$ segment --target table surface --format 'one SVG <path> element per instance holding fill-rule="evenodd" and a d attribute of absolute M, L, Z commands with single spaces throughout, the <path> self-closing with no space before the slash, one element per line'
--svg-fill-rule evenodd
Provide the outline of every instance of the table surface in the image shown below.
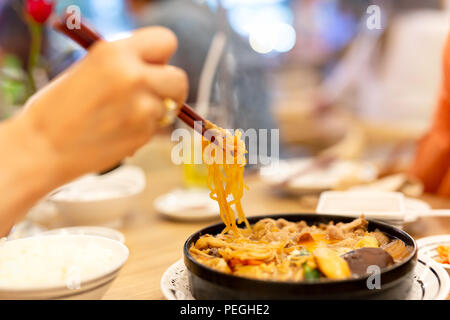
<path fill-rule="evenodd" d="M 188 236 L 213 222 L 178 222 L 167 220 L 159 215 L 153 207 L 153 201 L 156 197 L 182 185 L 180 167 L 171 167 L 148 173 L 148 187 L 139 202 L 134 214 L 128 216 L 120 230 L 125 234 L 126 244 L 130 250 L 129 259 L 103 299 L 164 299 L 160 289 L 160 280 L 163 274 L 168 267 L 182 257 L 182 247 Z M 307 210 L 302 202 L 297 198 L 282 197 L 275 195 L 259 180 L 257 175 L 252 174 L 245 177 L 250 189 L 244 196 L 244 208 L 247 216 L 274 213 L 286 213 L 311 212 L 311 209 Z M 433 235 L 450 233 L 450 218 L 422 218 L 405 229 L 416 238 Z M 450 208 L 450 199 L 444 199 L 426 195 L 421 198 L 426 201 L 434 208 Z"/>

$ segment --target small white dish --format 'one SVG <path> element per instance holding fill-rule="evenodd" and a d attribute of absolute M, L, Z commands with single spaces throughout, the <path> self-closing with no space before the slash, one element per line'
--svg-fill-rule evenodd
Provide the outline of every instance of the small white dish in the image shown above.
<path fill-rule="evenodd" d="M 419 257 L 418 262 L 414 270 L 413 275 L 414 282 L 407 300 L 445 300 L 449 294 L 450 286 L 450 280 L 449 276 L 442 267 L 435 263 L 428 257 Z M 169 300 L 195 300 L 190 291 L 187 269 L 182 258 L 168 268 L 162 276 L 160 284 L 161 290 L 165 298 Z"/>
<path fill-rule="evenodd" d="M 57 211 L 64 219 L 67 225 L 115 225 L 120 224 L 120 220 L 133 208 L 138 198 L 145 188 L 146 184 L 146 176 L 142 169 L 132 166 L 124 166 L 104 175 L 88 175 L 59 188 L 50 194 L 48 200 L 55 205 Z"/>
<path fill-rule="evenodd" d="M 307 173 L 301 174 L 297 177 L 294 176 L 311 167 L 316 158 L 303 158 L 299 159 L 282 160 L 278 163 L 273 165 L 261 168 L 259 173 L 262 180 L 269 185 L 287 193 L 299 195 L 317 193 L 337 187 L 343 180 L 348 179 L 356 180 L 361 183 L 367 183 L 376 179 L 378 172 L 377 167 L 369 163 L 340 160 L 336 160 L 324 168 L 318 168 L 312 169 Z"/>
<path fill-rule="evenodd" d="M 79 227 L 71 227 L 55 229 L 46 231 L 39 234 L 39 236 L 48 235 L 83 235 L 104 237 L 113 240 L 118 241 L 125 244 L 125 236 L 120 232 L 111 228 L 91 226 L 81 226 Z"/>
<path fill-rule="evenodd" d="M 128 248 L 118 241 L 111 240 L 103 237 L 82 235 L 47 235 L 2 242 L 0 246 L 0 258 L 2 262 L 0 266 L 0 299 L 100 299 L 107 290 L 128 258 L 129 252 Z"/>
<path fill-rule="evenodd" d="M 368 191 L 328 191 L 321 194 L 317 205 L 316 212 L 320 214 L 330 214 L 351 216 L 358 217 L 363 213 L 366 218 L 383 220 L 392 224 L 402 224 L 404 220 L 405 210 L 404 197 L 402 193 L 394 192 Z"/>
<path fill-rule="evenodd" d="M 444 269 L 450 274 L 450 264 L 445 264 L 439 263 L 434 260 L 438 255 L 435 249 L 439 246 L 450 246 L 450 234 L 446 234 L 444 235 L 439 235 L 422 238 L 416 241 L 418 247 L 418 251 L 421 256 L 425 256 L 430 258 L 434 261 Z"/>
<path fill-rule="evenodd" d="M 155 199 L 154 204 L 155 209 L 162 215 L 170 219 L 182 221 L 198 221 L 214 219 L 219 219 L 219 207 L 216 201 L 213 200 L 209 197 L 210 191 L 203 189 L 176 189 Z"/>

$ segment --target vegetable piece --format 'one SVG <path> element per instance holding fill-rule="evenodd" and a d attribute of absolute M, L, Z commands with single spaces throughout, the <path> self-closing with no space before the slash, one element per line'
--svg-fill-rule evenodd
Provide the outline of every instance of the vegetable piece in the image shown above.
<path fill-rule="evenodd" d="M 247 260 L 246 260 L 244 264 L 249 265 L 259 265 L 265 262 L 259 260 L 253 259 L 249 259 Z"/>
<path fill-rule="evenodd" d="M 228 263 L 230 267 L 236 267 L 234 266 L 241 264 L 242 266 L 242 261 L 239 259 L 234 258 L 230 259 Z"/>
<path fill-rule="evenodd" d="M 411 250 L 407 247 L 403 241 L 397 239 L 384 246 L 383 249 L 393 257 L 396 262 L 401 260 L 407 257 L 411 252 Z"/>
<path fill-rule="evenodd" d="M 334 279 L 343 279 L 347 278 L 351 276 L 351 272 L 349 267 L 346 261 L 341 257 L 334 250 L 327 248 L 318 248 L 312 253 L 318 265 L 319 269 L 327 278 Z"/>
<path fill-rule="evenodd" d="M 311 267 L 306 263 L 303 264 L 304 278 L 307 280 L 315 280 L 320 279 L 320 273 L 318 270 Z"/>
<path fill-rule="evenodd" d="M 450 246 L 441 246 L 443 245 L 436 247 L 437 254 L 438 252 L 439 256 L 435 258 L 436 261 L 440 263 L 446 264 L 450 264 Z"/>
<path fill-rule="evenodd" d="M 377 248 L 379 247 L 379 243 L 377 239 L 373 236 L 363 236 L 355 245 L 355 247 L 356 249 L 361 248 Z"/>

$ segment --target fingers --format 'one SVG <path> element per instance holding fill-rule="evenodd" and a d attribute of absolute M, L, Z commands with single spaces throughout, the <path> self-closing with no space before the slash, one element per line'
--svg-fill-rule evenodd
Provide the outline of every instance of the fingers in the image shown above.
<path fill-rule="evenodd" d="M 144 63 L 139 63 L 132 67 L 136 67 L 137 73 L 143 75 L 142 80 L 150 91 L 162 99 L 168 98 L 174 100 L 179 106 L 186 100 L 188 88 L 188 80 L 184 70 L 165 65 L 177 48 L 177 39 L 173 32 L 168 29 L 161 27 L 151 27 L 141 29 L 135 32 L 132 37 L 117 41 L 118 47 L 127 47 L 137 54 Z"/>
<path fill-rule="evenodd" d="M 160 64 L 164 64 L 168 62 L 173 54 L 176 50 L 178 45 L 177 39 L 174 33 L 168 29 L 163 27 L 147 27 L 149 28 L 138 29 L 131 37 L 117 41 L 129 47 L 138 54 L 140 58 L 149 63 Z"/>
<path fill-rule="evenodd" d="M 165 107 L 163 101 L 158 97 L 148 92 L 149 91 L 142 90 L 138 95 L 137 93 L 134 104 L 133 113 L 129 117 L 129 121 L 138 127 L 146 127 L 152 120 L 155 124 L 162 119 L 165 113 Z"/>
<path fill-rule="evenodd" d="M 186 101 L 188 90 L 188 79 L 186 73 L 181 69 L 168 65 L 147 65 L 143 67 L 147 69 L 145 71 L 144 82 L 150 91 L 162 99 L 168 98 L 174 100 L 178 105 L 182 105 Z"/>

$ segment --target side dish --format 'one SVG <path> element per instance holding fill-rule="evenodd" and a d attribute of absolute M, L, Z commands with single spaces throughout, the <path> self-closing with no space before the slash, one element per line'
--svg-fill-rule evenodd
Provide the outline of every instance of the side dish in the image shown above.
<path fill-rule="evenodd" d="M 450 264 L 450 246 L 439 246 L 436 248 L 437 254 L 438 252 L 438 257 L 435 258 L 436 261 L 443 264 Z"/>

